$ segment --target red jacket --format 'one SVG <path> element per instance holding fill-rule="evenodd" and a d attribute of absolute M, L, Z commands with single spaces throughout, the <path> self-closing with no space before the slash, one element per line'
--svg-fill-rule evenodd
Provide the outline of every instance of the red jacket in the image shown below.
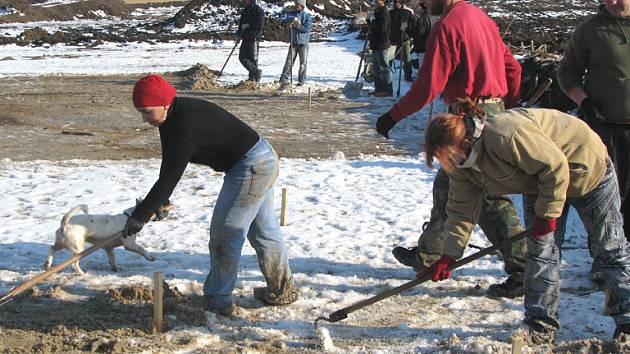
<path fill-rule="evenodd" d="M 418 76 L 407 93 L 389 110 L 393 120 L 398 121 L 418 111 L 442 92 L 447 103 L 454 103 L 459 98 L 469 97 L 474 100 L 480 97 L 503 97 L 507 108 L 515 107 L 518 101 L 521 79 L 521 67 L 502 40 L 496 24 L 480 9 L 463 1 L 454 4 L 432 29 L 427 40 L 426 51 Z"/>

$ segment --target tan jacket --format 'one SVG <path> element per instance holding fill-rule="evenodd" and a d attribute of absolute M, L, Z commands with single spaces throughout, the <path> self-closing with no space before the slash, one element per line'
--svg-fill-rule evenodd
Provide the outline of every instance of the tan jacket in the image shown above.
<path fill-rule="evenodd" d="M 555 110 L 518 108 L 488 116 L 480 135 L 475 142 L 469 158 L 460 166 L 450 173 L 450 184 L 443 254 L 458 258 L 462 255 L 476 221 L 482 198 L 480 188 L 495 194 L 538 194 L 535 208 L 536 215 L 543 218 L 556 218 L 560 216 L 567 197 L 580 197 L 594 189 L 600 182 L 606 170 L 607 162 L 607 150 L 598 135 L 579 119 Z"/>

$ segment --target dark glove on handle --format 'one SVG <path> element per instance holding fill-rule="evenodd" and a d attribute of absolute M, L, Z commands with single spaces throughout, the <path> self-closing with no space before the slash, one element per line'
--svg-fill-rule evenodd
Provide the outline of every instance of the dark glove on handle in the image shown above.
<path fill-rule="evenodd" d="M 556 229 L 556 219 L 552 218 L 553 219 L 544 219 L 536 216 L 534 222 L 532 233 L 532 237 L 539 239 L 551 233 L 554 233 Z"/>
<path fill-rule="evenodd" d="M 606 109 L 597 102 L 591 97 L 586 97 L 581 103 L 578 111 L 578 115 L 584 119 L 587 123 L 594 124 L 599 124 L 603 123 L 606 119 L 607 114 Z"/>
<path fill-rule="evenodd" d="M 138 220 L 133 217 L 129 217 L 124 227 L 122 234 L 123 238 L 129 237 L 134 235 L 141 231 L 144 225 L 144 223 Z"/>
<path fill-rule="evenodd" d="M 389 132 L 394 126 L 397 122 L 392 119 L 390 114 L 391 113 L 387 112 L 385 113 L 379 117 L 376 123 L 376 129 L 378 133 L 388 139 L 389 139 Z"/>
<path fill-rule="evenodd" d="M 166 207 L 164 206 L 171 205 L 170 200 L 167 200 L 167 201 L 164 205 L 160 206 L 156 212 L 155 211 L 156 220 L 159 221 L 164 219 L 168 217 L 169 213 L 169 210 L 164 208 Z"/>
<path fill-rule="evenodd" d="M 442 255 L 442 257 L 436 262 L 431 265 L 431 267 L 422 272 L 419 273 L 415 276 L 419 277 L 424 275 L 428 273 L 432 275 L 432 281 L 436 282 L 442 280 L 450 278 L 451 272 L 446 270 L 451 264 L 456 261 L 451 257 L 446 255 Z"/>

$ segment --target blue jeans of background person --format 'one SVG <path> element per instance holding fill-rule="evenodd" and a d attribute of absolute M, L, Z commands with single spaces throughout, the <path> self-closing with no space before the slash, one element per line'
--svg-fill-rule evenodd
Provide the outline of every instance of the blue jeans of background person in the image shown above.
<path fill-rule="evenodd" d="M 393 94 L 392 81 L 392 76 L 389 64 L 390 59 L 388 55 L 388 50 L 373 50 L 372 54 L 374 65 L 375 77 L 374 79 L 375 93 L 386 93 Z"/>
<path fill-rule="evenodd" d="M 309 48 L 308 44 L 293 44 L 290 49 L 287 55 L 282 74 L 280 79 L 281 83 L 286 83 L 290 81 L 290 75 L 292 75 L 292 69 L 291 64 L 295 65 L 295 59 L 299 54 L 299 61 L 298 82 L 302 84 L 305 82 L 307 63 L 308 50 Z"/>
<path fill-rule="evenodd" d="M 271 145 L 265 140 L 261 138 L 226 174 L 212 215 L 209 246 L 211 268 L 204 284 L 204 294 L 207 298 L 210 308 L 223 309 L 232 305 L 232 293 L 235 286 L 242 248 L 246 237 L 256 252 L 260 268 L 270 291 L 279 295 L 294 284 L 283 239 L 274 211 L 274 193 L 273 186 L 278 173 L 278 159 Z"/>
<path fill-rule="evenodd" d="M 616 176 L 613 165 L 610 161 L 607 170 L 599 185 L 582 197 L 568 199 L 564 209 L 565 214 L 570 205 L 576 209 L 587 231 L 589 252 L 597 268 L 605 274 L 605 285 L 607 296 L 604 313 L 613 317 L 617 326 L 630 323 L 630 246 L 625 239 L 620 210 L 620 201 Z M 564 235 L 566 215 L 563 220 L 557 220 L 562 227 L 558 228 L 552 240 L 552 235 L 538 239 L 531 237 L 527 238 L 528 257 L 525 269 L 525 283 L 526 291 L 524 303 L 525 309 L 525 323 L 535 328 L 540 327 L 551 330 L 559 329 L 558 307 L 560 290 L 560 248 Z M 531 227 L 534 215 L 535 195 L 528 195 L 523 197 L 526 224 Z"/>

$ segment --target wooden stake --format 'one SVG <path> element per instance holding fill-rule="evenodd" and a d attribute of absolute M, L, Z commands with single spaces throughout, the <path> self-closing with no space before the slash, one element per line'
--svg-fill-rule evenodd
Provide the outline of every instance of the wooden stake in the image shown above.
<path fill-rule="evenodd" d="M 311 110 L 312 102 L 311 87 L 309 87 L 308 90 L 308 111 L 310 111 Z"/>
<path fill-rule="evenodd" d="M 280 222 L 280 226 L 285 226 L 286 224 L 286 216 L 287 202 L 288 192 L 286 188 L 282 188 L 282 198 L 281 211 Z"/>
<path fill-rule="evenodd" d="M 518 336 L 514 336 L 513 338 L 512 336 L 512 347 L 511 354 L 521 354 L 523 345 L 524 344 L 523 341 L 522 337 Z"/>
<path fill-rule="evenodd" d="M 162 333 L 163 325 L 163 272 L 155 272 L 154 275 L 154 328 L 157 333 Z"/>

